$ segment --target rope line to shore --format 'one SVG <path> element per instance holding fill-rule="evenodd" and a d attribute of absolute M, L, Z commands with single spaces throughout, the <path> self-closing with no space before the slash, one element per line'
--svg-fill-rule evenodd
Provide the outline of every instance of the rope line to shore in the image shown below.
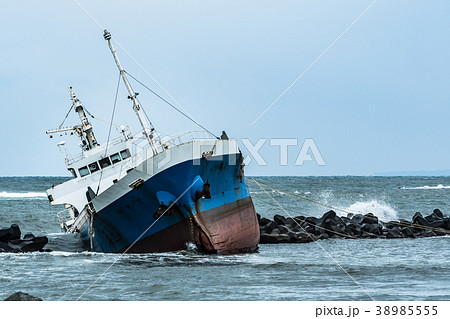
<path fill-rule="evenodd" d="M 257 181 L 252 178 L 247 179 L 258 185 L 266 187 L 278 192 L 283 193 L 289 196 L 294 197 L 317 204 L 318 205 L 332 209 L 344 212 L 348 214 L 364 214 L 364 212 L 358 211 L 353 210 L 332 205 L 320 202 L 320 201 L 289 192 L 290 191 L 283 190 Z M 383 220 L 382 218 L 367 216 L 365 214 L 365 218 L 376 220 L 381 220 L 384 222 L 388 222 L 399 226 L 416 228 L 425 230 L 429 230 L 446 234 L 450 234 L 450 231 L 445 229 L 428 226 L 406 222 L 398 221 L 393 221 Z M 310 223 L 308 223 L 316 227 L 320 227 Z M 328 228 L 327 231 L 331 231 Z M 344 234 L 338 234 L 342 236 Z"/>

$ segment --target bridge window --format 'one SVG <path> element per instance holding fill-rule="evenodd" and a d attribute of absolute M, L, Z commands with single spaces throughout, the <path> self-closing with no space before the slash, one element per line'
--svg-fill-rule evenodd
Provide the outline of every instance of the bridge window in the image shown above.
<path fill-rule="evenodd" d="M 87 167 L 88 166 L 85 166 L 81 168 L 80 167 L 79 172 L 81 177 L 83 177 L 87 175 L 89 175 L 89 171 Z"/>
<path fill-rule="evenodd" d="M 107 167 L 111 165 L 111 163 L 108 157 L 107 157 L 103 159 L 102 158 L 99 162 L 102 169 L 103 168 Z"/>
<path fill-rule="evenodd" d="M 96 162 L 89 164 L 89 168 L 91 173 L 93 173 L 99 170 L 100 169 L 98 163 Z"/>
<path fill-rule="evenodd" d="M 68 168 L 68 169 L 71 173 L 74 178 L 78 177 L 77 176 L 75 169 L 71 168 Z"/>
<path fill-rule="evenodd" d="M 110 156 L 110 157 L 113 164 L 117 163 L 121 161 L 121 158 L 119 154 L 117 153 L 114 154 Z"/>
<path fill-rule="evenodd" d="M 120 152 L 120 153 L 122 157 L 122 159 L 126 159 L 126 158 L 130 157 L 130 153 L 128 149 L 126 149 Z"/>

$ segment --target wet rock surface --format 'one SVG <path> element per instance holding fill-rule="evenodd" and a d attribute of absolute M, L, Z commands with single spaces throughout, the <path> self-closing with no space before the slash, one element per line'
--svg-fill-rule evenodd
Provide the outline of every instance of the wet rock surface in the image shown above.
<path fill-rule="evenodd" d="M 42 301 L 42 299 L 37 297 L 35 297 L 26 293 L 18 292 L 16 292 L 5 299 L 5 301 Z"/>
<path fill-rule="evenodd" d="M 432 214 L 424 217 L 420 212 L 414 214 L 411 221 L 403 220 L 384 222 L 379 220 L 377 217 L 370 213 L 364 215 L 350 213 L 346 216 L 339 216 L 332 210 L 328 211 L 320 218 L 313 217 L 297 216 L 293 218 L 279 215 L 275 215 L 272 220 L 258 216 L 260 231 L 260 244 L 289 243 L 306 243 L 318 240 L 332 238 L 346 238 L 350 239 L 367 238 L 384 238 L 388 239 L 403 238 L 415 238 L 450 235 L 450 217 L 443 214 L 439 209 L 435 209 Z"/>
<path fill-rule="evenodd" d="M 21 240 L 21 230 L 17 224 L 13 224 L 8 228 L 0 228 L 0 252 L 19 253 L 23 252 L 50 251 L 43 248 L 48 244 L 48 238 L 45 236 L 35 236 L 31 233 L 26 233 Z"/>

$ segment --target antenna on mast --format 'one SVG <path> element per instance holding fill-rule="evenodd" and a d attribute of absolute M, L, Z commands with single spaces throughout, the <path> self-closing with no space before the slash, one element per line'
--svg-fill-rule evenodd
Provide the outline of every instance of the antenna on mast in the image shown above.
<path fill-rule="evenodd" d="M 133 104 L 133 108 L 138 117 L 138 118 L 143 129 L 143 133 L 152 149 L 154 155 L 158 154 L 157 153 L 153 138 L 153 133 L 154 129 L 147 120 L 143 111 L 137 100 L 136 95 L 137 95 L 132 89 L 125 74 L 125 72 L 121 65 L 111 41 L 111 34 L 106 30 L 104 30 L 104 38 L 107 42 L 119 70 L 124 83 L 127 89 L 129 94 L 128 98 L 132 100 Z"/>

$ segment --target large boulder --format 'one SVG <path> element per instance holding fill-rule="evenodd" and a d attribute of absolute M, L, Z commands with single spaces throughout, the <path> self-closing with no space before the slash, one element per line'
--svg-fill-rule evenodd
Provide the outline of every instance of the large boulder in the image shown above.
<path fill-rule="evenodd" d="M 1 228 L 0 231 L 0 243 L 7 243 L 9 241 L 11 234 L 11 229 L 9 228 Z"/>
<path fill-rule="evenodd" d="M 430 227 L 435 228 L 444 228 L 445 224 L 444 220 L 442 219 L 436 219 L 429 222 Z"/>
<path fill-rule="evenodd" d="M 11 247 L 9 247 L 11 246 L 2 242 L 0 242 L 0 253 L 10 252 L 13 253 L 17 253 L 21 251 L 19 249 L 15 249 Z"/>
<path fill-rule="evenodd" d="M 39 251 L 43 250 L 44 246 L 48 244 L 48 239 L 46 236 L 42 236 L 36 237 L 31 234 L 26 234 L 28 235 L 26 238 L 22 239 L 10 240 L 8 244 L 12 249 L 14 249 L 18 250 L 22 252 L 30 252 Z"/>
<path fill-rule="evenodd" d="M 360 237 L 361 235 L 361 231 L 362 225 L 355 223 L 351 223 L 347 225 L 346 229 L 346 233 L 351 236 L 354 237 Z"/>
<path fill-rule="evenodd" d="M 346 226 L 337 216 L 337 222 L 336 219 L 326 219 L 320 226 L 330 231 L 327 233 L 331 236 L 333 235 L 337 235 L 343 237 L 347 237 L 344 235 L 347 235 L 346 230 Z"/>
<path fill-rule="evenodd" d="M 37 297 L 35 297 L 26 293 L 18 292 L 16 292 L 5 299 L 5 301 L 42 301 L 42 299 Z"/>
<path fill-rule="evenodd" d="M 444 215 L 439 209 L 435 209 L 432 214 L 423 218 L 428 222 L 431 227 L 438 228 L 444 228 L 444 223 L 445 225 L 444 218 L 445 217 Z"/>
<path fill-rule="evenodd" d="M 423 231 L 422 236 L 425 237 L 433 237 L 437 235 L 431 230 L 427 229 Z"/>
<path fill-rule="evenodd" d="M 291 232 L 289 228 L 287 226 L 283 225 L 278 225 L 277 227 L 281 234 L 289 234 L 287 233 Z"/>
<path fill-rule="evenodd" d="M 321 220 L 324 221 L 329 220 L 327 219 L 336 220 L 338 218 L 340 219 L 337 215 L 333 210 L 331 210 L 327 212 L 322 216 Z"/>
<path fill-rule="evenodd" d="M 0 231 L 0 242 L 4 243 L 8 243 L 11 240 L 20 239 L 21 235 L 21 232 L 19 227 L 17 224 L 13 224 L 8 228 L 1 228 Z"/>
<path fill-rule="evenodd" d="M 401 231 L 404 237 L 412 238 L 416 238 L 416 234 L 414 232 L 412 227 L 404 227 L 406 228 L 402 228 Z"/>
<path fill-rule="evenodd" d="M 281 234 L 278 228 L 276 228 L 270 233 L 264 233 L 260 235 L 260 243 L 263 244 L 268 244 L 272 243 L 273 244 L 284 243 L 288 243 L 292 240 L 291 239 L 290 235 L 286 234 Z"/>
<path fill-rule="evenodd" d="M 392 239 L 393 238 L 403 238 L 402 232 L 401 231 L 399 227 L 395 227 L 387 231 L 386 238 Z"/>
<path fill-rule="evenodd" d="M 301 231 L 302 232 L 297 232 L 295 233 L 296 243 L 308 243 L 314 241 L 318 239 L 318 237 L 308 233 Z"/>
<path fill-rule="evenodd" d="M 420 212 L 416 212 L 414 216 L 413 217 L 413 224 L 417 224 L 425 226 L 430 226 L 429 222 L 424 218 Z"/>
<path fill-rule="evenodd" d="M 329 239 L 330 237 L 327 233 L 324 233 L 320 234 L 318 237 L 317 235 L 317 240 Z"/>
<path fill-rule="evenodd" d="M 307 225 L 302 228 L 308 233 L 313 234 L 315 233 L 315 226 Z"/>
<path fill-rule="evenodd" d="M 364 231 L 362 231 L 361 234 L 361 238 L 377 238 L 378 236 L 376 234 Z"/>
<path fill-rule="evenodd" d="M 436 219 L 443 219 L 445 217 L 443 213 L 438 209 L 435 209 L 431 215 L 425 217 L 425 219 L 429 222 Z"/>
<path fill-rule="evenodd" d="M 295 220 L 299 223 L 301 223 L 305 221 L 306 217 L 301 215 L 297 216 L 295 216 L 294 219 Z"/>
<path fill-rule="evenodd" d="M 352 217 L 350 222 L 354 224 L 360 224 L 362 225 L 364 218 L 365 217 L 361 214 L 357 214 Z"/>
<path fill-rule="evenodd" d="M 318 218 L 314 217 L 307 217 L 306 216 L 305 221 L 308 225 L 316 225 L 318 224 L 320 220 Z"/>
<path fill-rule="evenodd" d="M 349 224 L 351 222 L 351 218 L 343 216 L 340 217 L 340 218 L 345 224 Z"/>
<path fill-rule="evenodd" d="M 401 225 L 402 224 L 398 221 L 388 221 L 390 222 L 384 223 L 384 226 L 387 231 L 388 230 L 392 229 L 396 227 L 400 227 Z"/>
<path fill-rule="evenodd" d="M 14 253 L 23 252 L 46 251 L 49 250 L 44 250 L 44 246 L 48 244 L 48 238 L 45 236 L 41 236 L 35 237 L 32 233 L 28 233 L 24 235 L 23 239 L 20 239 L 21 233 L 19 226 L 13 223 L 9 228 L 0 228 L 0 252 L 10 252 Z"/>
<path fill-rule="evenodd" d="M 262 226 L 264 226 L 271 222 L 271 220 L 263 217 L 259 220 L 259 225 Z"/>
<path fill-rule="evenodd" d="M 443 222 L 444 222 L 443 224 L 443 228 L 446 230 L 450 230 L 450 217 L 444 217 Z"/>
<path fill-rule="evenodd" d="M 11 235 L 10 240 L 20 239 L 21 236 L 21 232 L 19 226 L 16 224 L 12 224 L 10 227 L 12 231 Z"/>
<path fill-rule="evenodd" d="M 301 227 L 304 223 L 304 218 L 302 219 L 300 219 L 296 217 L 293 218 L 289 217 L 290 218 L 286 218 L 285 225 L 291 229 L 296 228 L 297 228 Z"/>
<path fill-rule="evenodd" d="M 278 224 L 273 221 L 271 221 L 267 224 L 266 224 L 264 229 L 265 233 L 270 234 L 273 230 L 273 229 L 277 228 Z"/>
<path fill-rule="evenodd" d="M 379 224 L 364 223 L 361 227 L 361 231 L 369 233 L 376 235 L 381 235 L 382 233 L 382 226 Z"/>
<path fill-rule="evenodd" d="M 376 216 L 371 213 L 368 213 L 364 215 L 364 219 L 362 220 L 362 224 L 378 224 L 378 217 Z"/>
<path fill-rule="evenodd" d="M 286 218 L 283 216 L 279 215 L 275 215 L 273 218 L 274 221 L 279 225 L 286 225 Z"/>

